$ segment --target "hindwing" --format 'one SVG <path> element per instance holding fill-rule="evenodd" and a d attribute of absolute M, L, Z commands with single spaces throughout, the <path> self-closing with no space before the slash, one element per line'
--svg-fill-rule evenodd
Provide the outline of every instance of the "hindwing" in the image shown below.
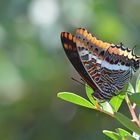
<path fill-rule="evenodd" d="M 86 31 L 88 30 L 82 29 L 81 28 L 76 30 L 76 44 L 78 51 L 80 57 L 82 62 L 85 67 L 86 70 L 89 74 L 92 80 L 97 86 L 100 91 L 100 93 L 103 97 L 104 98 L 111 98 L 111 97 L 116 95 L 116 92 L 122 89 L 128 82 L 129 81 L 132 74 L 132 70 L 131 67 L 125 66 L 120 64 L 118 55 L 116 54 L 110 54 L 109 49 L 110 51 L 110 48 L 115 46 L 114 44 L 110 44 L 97 39 L 96 37 L 95 37 Z"/>

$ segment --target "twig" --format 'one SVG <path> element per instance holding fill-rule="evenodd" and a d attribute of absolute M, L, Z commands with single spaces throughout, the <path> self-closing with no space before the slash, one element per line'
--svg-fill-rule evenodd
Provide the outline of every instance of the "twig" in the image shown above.
<path fill-rule="evenodd" d="M 132 117 L 132 121 L 138 126 L 139 129 L 140 127 L 140 123 L 136 115 L 135 110 L 135 106 L 137 105 L 134 105 L 136 104 L 132 105 L 128 97 L 128 95 L 126 95 L 125 99 L 127 104 Z"/>
<path fill-rule="evenodd" d="M 97 109 L 97 110 L 110 116 L 114 118 L 114 116 L 115 118 L 114 113 L 111 113 L 106 111 L 102 109 Z"/>
<path fill-rule="evenodd" d="M 107 111 L 102 109 L 100 105 L 99 105 L 97 101 L 97 104 L 96 104 L 94 109 L 101 112 L 106 114 L 114 118 L 115 116 L 114 117 L 114 112 L 111 113 Z"/>

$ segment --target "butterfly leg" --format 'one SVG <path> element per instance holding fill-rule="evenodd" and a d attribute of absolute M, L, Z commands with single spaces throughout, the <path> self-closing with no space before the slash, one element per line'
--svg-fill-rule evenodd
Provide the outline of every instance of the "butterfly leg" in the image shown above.
<path fill-rule="evenodd" d="M 85 83 L 82 83 L 83 81 L 82 82 L 77 80 L 78 79 L 76 79 L 72 77 L 71 78 L 72 80 L 84 86 L 85 86 Z"/>

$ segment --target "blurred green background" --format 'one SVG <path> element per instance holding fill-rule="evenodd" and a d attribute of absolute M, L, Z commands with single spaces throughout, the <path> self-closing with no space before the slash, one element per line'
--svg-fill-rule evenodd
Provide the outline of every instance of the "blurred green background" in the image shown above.
<path fill-rule="evenodd" d="M 91 32 L 101 39 L 116 44 L 123 42 L 125 46 L 131 48 L 137 45 L 136 51 L 139 56 L 140 54 L 140 1 L 138 0 L 84 0 L 28 0 L 1 0 L 0 3 L 0 140 L 96 140 L 109 140 L 102 132 L 103 129 L 114 130 L 115 128 L 122 127 L 119 123 L 104 114 L 74 105 L 61 100 L 56 97 L 58 92 L 63 91 L 72 91 L 85 97 L 85 91 L 83 86 L 78 84 L 71 80 L 72 77 L 81 79 L 68 60 L 63 50 L 60 38 L 60 32 L 67 31 L 74 33 L 76 28 L 81 27 L 87 28 Z M 126 104 L 123 104 L 122 110 L 127 110 Z"/>

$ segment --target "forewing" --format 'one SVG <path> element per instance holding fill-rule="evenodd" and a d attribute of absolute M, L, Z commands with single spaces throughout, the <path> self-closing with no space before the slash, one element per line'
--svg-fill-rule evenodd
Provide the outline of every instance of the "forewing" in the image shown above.
<path fill-rule="evenodd" d="M 68 58 L 74 67 L 77 71 L 87 84 L 93 88 L 93 90 L 96 90 L 97 87 L 96 87 L 95 83 L 94 83 L 89 75 L 86 70 L 83 64 L 82 63 L 77 50 L 76 43 L 76 37 L 71 34 L 72 33 L 62 32 L 61 35 L 61 41 L 66 54 Z"/>

